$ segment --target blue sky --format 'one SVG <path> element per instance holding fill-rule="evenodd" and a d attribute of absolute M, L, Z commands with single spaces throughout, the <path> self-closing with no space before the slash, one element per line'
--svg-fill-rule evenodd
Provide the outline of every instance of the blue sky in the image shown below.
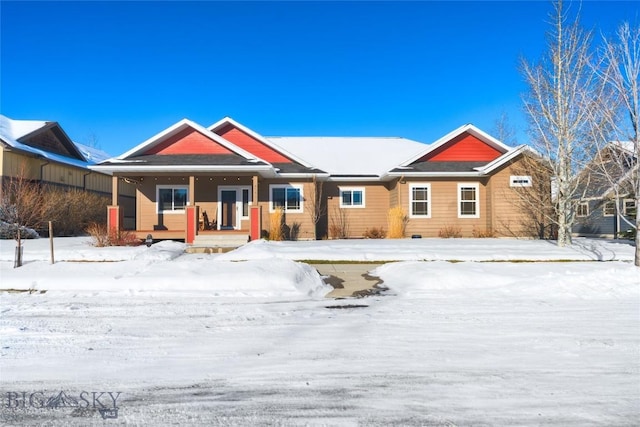
<path fill-rule="evenodd" d="M 503 111 L 518 130 L 518 143 L 526 142 L 520 96 L 526 89 L 518 69 L 522 57 L 535 61 L 543 55 L 550 1 L 436 2 L 0 2 L 0 112 L 10 118 L 58 121 L 73 140 L 87 144 L 95 135 L 98 147 L 116 156 L 185 117 L 207 126 L 228 115 L 265 136 L 401 136 L 429 143 L 467 122 L 491 133 Z M 583 1 L 581 16 L 583 26 L 610 35 L 621 21 L 640 22 L 640 2 Z"/>

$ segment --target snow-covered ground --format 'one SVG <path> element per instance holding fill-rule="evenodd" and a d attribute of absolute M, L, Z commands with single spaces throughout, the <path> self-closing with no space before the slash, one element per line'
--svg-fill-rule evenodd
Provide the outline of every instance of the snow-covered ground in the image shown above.
<path fill-rule="evenodd" d="M 47 290 L 43 293 L 0 293 L 0 423 L 11 425 L 265 425 L 483 425 L 632 426 L 640 417 L 640 270 L 631 264 L 633 249 L 629 244 L 581 239 L 572 248 L 560 249 L 547 242 L 487 239 L 421 239 L 396 241 L 254 242 L 226 255 L 183 254 L 184 245 L 171 242 L 136 248 L 92 248 L 84 238 L 56 239 L 56 264 L 49 265 L 48 240 L 25 241 L 24 267 L 12 269 L 13 242 L 0 242 L 0 288 Z M 372 271 L 391 289 L 382 295 L 355 300 L 323 300 L 327 289 L 314 269 L 290 259 L 409 260 L 385 264 Z M 560 260 L 617 259 L 610 262 L 447 262 L 441 260 L 511 260 Z M 118 419 L 103 420 L 97 409 L 111 409 L 115 397 Z M 44 398 L 63 396 L 49 407 L 36 408 Z M 355 307 L 341 309 L 327 308 L 338 305 Z"/>

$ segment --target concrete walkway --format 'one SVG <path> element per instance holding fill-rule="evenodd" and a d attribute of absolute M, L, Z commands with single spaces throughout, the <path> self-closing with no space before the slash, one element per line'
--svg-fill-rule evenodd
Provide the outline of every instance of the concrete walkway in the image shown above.
<path fill-rule="evenodd" d="M 333 291 L 326 295 L 327 298 L 336 298 L 361 297 L 375 293 L 374 287 L 381 282 L 377 277 L 368 276 L 368 272 L 383 264 L 310 264 L 323 276 L 324 281 L 334 287 Z"/>

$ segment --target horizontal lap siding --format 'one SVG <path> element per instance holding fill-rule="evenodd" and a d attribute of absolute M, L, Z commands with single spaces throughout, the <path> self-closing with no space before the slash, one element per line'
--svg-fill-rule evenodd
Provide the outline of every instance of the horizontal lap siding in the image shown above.
<path fill-rule="evenodd" d="M 407 224 L 406 235 L 420 234 L 424 237 L 437 237 L 440 230 L 446 227 L 458 227 L 464 237 L 472 237 L 474 229 L 484 231 L 487 227 L 487 197 L 486 184 L 482 181 L 460 180 L 450 181 L 439 179 L 433 179 L 427 181 L 409 180 L 404 184 L 399 184 L 402 206 L 410 213 L 410 205 L 409 185 L 415 183 L 430 183 L 431 189 L 431 218 L 411 218 Z M 480 218 L 458 218 L 458 183 L 477 183 L 479 188 L 479 195 L 480 201 L 479 206 Z"/>
<path fill-rule="evenodd" d="M 227 125 L 216 133 L 246 151 L 268 162 L 277 163 L 292 163 L 291 160 L 282 154 L 249 135 L 231 125 Z"/>
<path fill-rule="evenodd" d="M 156 213 L 156 185 L 188 185 L 188 179 L 181 177 L 158 177 L 157 180 L 153 178 L 145 178 L 138 187 L 137 198 L 137 230 L 153 230 L 155 225 L 160 225 L 160 223 L 169 230 L 184 230 L 186 226 L 186 219 L 184 214 L 164 214 L 161 216 Z"/>
<path fill-rule="evenodd" d="M 154 147 L 146 151 L 145 154 L 159 154 L 163 155 L 178 154 L 232 154 L 232 151 L 194 129 L 188 128 L 171 137 Z"/>
<path fill-rule="evenodd" d="M 330 228 L 333 219 L 335 220 L 340 210 L 345 212 L 348 226 L 349 237 L 355 238 L 359 238 L 363 237 L 366 231 L 373 228 L 388 230 L 388 221 L 387 216 L 389 208 L 389 191 L 387 186 L 383 183 L 364 183 L 364 184 L 345 182 L 346 183 L 336 183 L 332 182 L 325 184 L 325 193 L 327 197 L 332 197 L 327 201 Z M 350 188 L 364 188 L 365 194 L 365 208 L 340 208 L 340 194 L 339 187 Z"/>
<path fill-rule="evenodd" d="M 275 184 L 282 185 L 286 184 L 297 185 L 302 185 L 303 197 L 303 213 L 293 213 L 291 212 L 285 213 L 285 224 L 290 227 L 297 223 L 300 227 L 299 239 L 313 239 L 314 235 L 313 228 L 314 227 L 311 219 L 310 208 L 308 200 L 312 193 L 312 183 L 303 181 L 264 180 L 260 180 L 258 185 L 259 195 L 259 205 L 262 206 L 262 230 L 268 231 L 270 227 L 270 214 L 269 210 L 270 200 L 269 186 Z"/>

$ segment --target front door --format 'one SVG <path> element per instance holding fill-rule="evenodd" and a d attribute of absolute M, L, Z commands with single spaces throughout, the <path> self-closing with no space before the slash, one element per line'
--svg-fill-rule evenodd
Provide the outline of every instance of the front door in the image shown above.
<path fill-rule="evenodd" d="M 251 190 L 251 186 L 240 186 L 218 186 L 218 199 L 217 216 L 216 218 L 219 230 L 227 230 L 231 229 L 240 230 L 242 225 L 242 221 L 249 221 L 249 207 L 252 197 Z"/>
<path fill-rule="evenodd" d="M 236 228 L 237 224 L 237 189 L 223 189 L 220 194 L 221 208 L 221 214 L 220 229 L 232 229 Z"/>

